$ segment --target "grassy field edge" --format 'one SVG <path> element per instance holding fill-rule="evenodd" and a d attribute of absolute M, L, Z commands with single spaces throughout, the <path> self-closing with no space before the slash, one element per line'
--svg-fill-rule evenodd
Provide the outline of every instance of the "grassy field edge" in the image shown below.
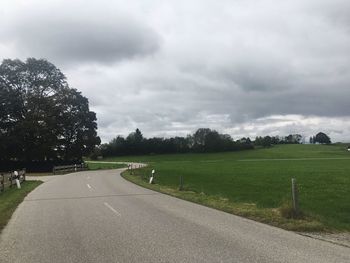
<path fill-rule="evenodd" d="M 212 208 L 249 219 L 291 231 L 306 232 L 338 232 L 338 230 L 326 226 L 315 218 L 305 214 L 302 219 L 290 219 L 286 218 L 281 215 L 280 209 L 276 208 L 259 208 L 253 203 L 242 203 L 229 201 L 227 198 L 219 197 L 221 196 L 208 195 L 202 192 L 200 193 L 187 190 L 186 189 L 181 191 L 178 189 L 168 187 L 157 184 L 149 184 L 146 179 L 142 174 L 142 169 L 136 169 L 132 174 L 127 170 L 120 175 L 125 179 L 140 186 L 178 198 L 189 201 Z"/>
<path fill-rule="evenodd" d="M 16 209 L 19 205 L 24 199 L 27 195 L 42 183 L 41 181 L 26 181 L 21 185 L 21 189 L 18 189 L 14 187 L 10 189 L 6 189 L 3 193 L 0 193 L 0 234 L 12 216 Z"/>

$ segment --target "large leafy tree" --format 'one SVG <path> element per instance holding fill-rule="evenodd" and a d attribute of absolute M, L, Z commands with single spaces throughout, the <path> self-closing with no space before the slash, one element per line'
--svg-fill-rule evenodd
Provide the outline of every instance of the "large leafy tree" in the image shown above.
<path fill-rule="evenodd" d="M 25 61 L 5 59 L 0 66 L 0 158 L 4 160 L 14 159 L 21 160 L 52 160 L 56 159 L 73 160 L 80 160 L 84 154 L 89 154 L 100 141 L 96 131 L 97 127 L 95 113 L 89 110 L 88 100 L 84 97 L 77 90 L 70 88 L 63 73 L 54 65 L 46 60 L 30 58 Z"/>
<path fill-rule="evenodd" d="M 314 143 L 329 144 L 331 143 L 331 140 L 329 136 L 322 132 L 320 132 L 315 136 Z"/>

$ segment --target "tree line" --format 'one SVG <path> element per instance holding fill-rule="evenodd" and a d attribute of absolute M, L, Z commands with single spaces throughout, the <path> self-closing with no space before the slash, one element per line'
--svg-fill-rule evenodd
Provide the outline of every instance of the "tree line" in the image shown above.
<path fill-rule="evenodd" d="M 191 152 L 202 153 L 209 152 L 232 151 L 252 149 L 255 148 L 249 138 L 244 140 L 233 140 L 231 136 L 227 134 L 221 134 L 217 131 L 206 128 L 200 128 L 193 134 L 183 137 L 162 138 L 158 137 L 148 138 L 143 137 L 141 130 L 137 129 L 126 137 L 118 136 L 108 143 L 101 145 L 92 157 L 95 158 L 100 155 L 105 157 L 110 156 L 132 155 L 139 154 L 154 154 L 177 153 L 186 153 Z"/>
<path fill-rule="evenodd" d="M 303 136 L 299 134 L 291 134 L 289 135 L 284 137 L 278 136 L 269 136 L 261 137 L 259 136 L 255 138 L 254 145 L 257 146 L 269 147 L 273 145 L 282 144 L 301 144 L 306 142 L 304 141 L 303 140 Z M 315 136 L 311 136 L 309 140 L 310 145 L 311 144 L 317 144 L 315 143 L 324 144 L 331 144 L 331 140 L 329 136 L 322 132 L 318 132 Z"/>
<path fill-rule="evenodd" d="M 183 153 L 200 153 L 217 152 L 234 151 L 254 149 L 255 146 L 268 147 L 279 144 L 299 144 L 303 143 L 303 136 L 299 134 L 291 134 L 287 136 L 259 136 L 252 140 L 248 137 L 244 137 L 238 140 L 233 140 L 231 136 L 227 134 L 221 134 L 215 130 L 207 128 L 200 128 L 195 133 L 182 137 L 160 138 L 162 137 L 145 138 L 140 130 L 138 129 L 131 133 L 125 138 L 122 136 L 118 136 L 109 142 L 101 145 L 97 148 L 91 156 L 92 159 L 96 159 L 99 156 L 107 157 L 114 156 L 133 155 L 152 154 Z M 328 141 L 321 140 L 324 133 L 318 133 L 315 137 L 321 143 L 328 143 Z"/>

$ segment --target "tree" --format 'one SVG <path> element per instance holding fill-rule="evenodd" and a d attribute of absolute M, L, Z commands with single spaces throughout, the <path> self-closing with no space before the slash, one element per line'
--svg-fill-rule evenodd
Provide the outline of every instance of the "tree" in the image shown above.
<path fill-rule="evenodd" d="M 285 139 L 286 143 L 293 144 L 300 144 L 302 140 L 303 136 L 302 138 L 302 135 L 298 134 L 291 134 L 285 137 Z"/>
<path fill-rule="evenodd" d="M 127 147 L 130 154 L 142 154 L 144 149 L 144 144 L 143 146 L 144 139 L 143 141 L 143 136 L 140 130 L 137 128 L 136 130 L 128 135 L 126 139 Z"/>
<path fill-rule="evenodd" d="M 195 151 L 202 152 L 205 150 L 206 138 L 207 135 L 211 133 L 211 129 L 207 128 L 199 128 L 193 135 L 193 147 Z"/>
<path fill-rule="evenodd" d="M 315 137 L 314 139 L 314 143 L 329 144 L 331 143 L 330 137 L 324 133 L 323 132 L 319 132 Z"/>
<path fill-rule="evenodd" d="M 51 63 L 42 59 L 29 58 L 25 61 L 5 59 L 0 66 L 0 141 L 5 142 L 0 149 L 1 159 L 12 159 L 29 161 L 38 160 L 53 160 L 57 159 L 72 160 L 81 160 L 82 156 L 88 154 L 101 142 L 97 134 L 96 114 L 89 110 L 88 100 L 76 90 L 70 88 L 63 73 Z"/>
<path fill-rule="evenodd" d="M 212 130 L 206 134 L 205 139 L 204 147 L 204 151 L 209 152 L 215 152 L 219 151 L 223 149 L 222 144 L 222 138 L 218 132 L 214 130 Z"/>
<path fill-rule="evenodd" d="M 269 136 L 265 136 L 262 141 L 262 146 L 265 147 L 270 147 L 272 143 L 272 138 Z"/>
<path fill-rule="evenodd" d="M 265 147 L 269 147 L 271 146 L 273 141 L 272 138 L 273 137 L 267 136 L 263 137 L 257 136 L 259 137 L 256 137 L 254 144 L 257 145 Z"/>

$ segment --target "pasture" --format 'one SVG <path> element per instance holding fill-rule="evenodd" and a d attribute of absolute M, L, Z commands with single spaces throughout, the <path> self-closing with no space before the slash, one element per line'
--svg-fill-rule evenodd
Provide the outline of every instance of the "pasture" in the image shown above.
<path fill-rule="evenodd" d="M 269 148 L 235 152 L 204 154 L 182 154 L 137 156 L 108 158 L 103 161 L 134 161 L 148 163 L 149 167 L 135 171 L 134 175 L 124 174 L 126 178 L 136 183 L 170 194 L 229 212 L 293 230 L 318 231 L 322 230 L 339 231 L 350 231 L 350 154 L 343 143 L 334 145 L 279 145 Z M 291 194 L 291 178 L 296 178 L 299 187 L 300 199 L 300 206 L 305 216 L 302 220 L 292 220 L 281 217 L 278 212 L 280 207 L 289 202 Z M 151 169 L 156 169 L 156 185 L 151 186 L 146 183 Z M 180 175 L 184 181 L 184 191 L 178 191 Z"/>

